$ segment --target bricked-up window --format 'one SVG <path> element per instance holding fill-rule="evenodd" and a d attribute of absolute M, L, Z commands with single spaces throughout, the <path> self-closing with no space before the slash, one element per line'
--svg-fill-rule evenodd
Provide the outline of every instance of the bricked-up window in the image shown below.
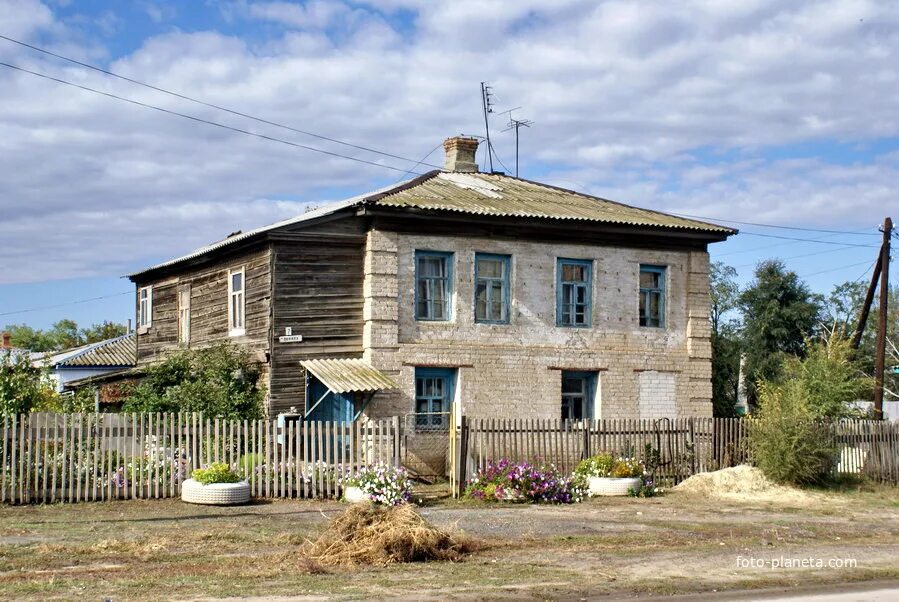
<path fill-rule="evenodd" d="M 229 271 L 228 279 L 229 287 L 229 336 L 240 336 L 245 334 L 245 271 L 243 267 Z"/>
<path fill-rule="evenodd" d="M 415 369 L 415 405 L 414 410 L 416 428 L 420 430 L 436 430 L 444 428 L 449 424 L 449 414 L 451 410 L 455 388 L 456 370 L 451 368 L 430 368 L 420 367 Z"/>
<path fill-rule="evenodd" d="M 138 327 L 143 328 L 151 327 L 152 321 L 152 286 L 139 288 Z"/>
<path fill-rule="evenodd" d="M 594 418 L 594 401 L 597 377 L 595 372 L 575 371 L 562 371 L 562 377 L 561 420 L 581 420 Z"/>
<path fill-rule="evenodd" d="M 417 320 L 434 321 L 447 321 L 451 319 L 451 313 L 453 261 L 453 254 L 445 252 L 423 251 L 415 251 L 415 264 L 416 290 L 415 299 Z"/>
<path fill-rule="evenodd" d="M 639 320 L 640 326 L 665 328 L 665 282 L 667 269 L 665 266 L 641 265 L 639 279 L 640 293 L 639 304 Z"/>
<path fill-rule="evenodd" d="M 504 324 L 509 323 L 510 309 L 510 277 L 511 257 L 507 255 L 501 255 L 477 253 L 475 257 L 475 321 L 481 323 L 495 323 Z"/>
<path fill-rule="evenodd" d="M 591 309 L 592 295 L 591 291 L 592 271 L 592 261 L 586 260 L 558 259 L 557 272 L 557 325 L 562 326 L 580 327 L 591 326 Z"/>

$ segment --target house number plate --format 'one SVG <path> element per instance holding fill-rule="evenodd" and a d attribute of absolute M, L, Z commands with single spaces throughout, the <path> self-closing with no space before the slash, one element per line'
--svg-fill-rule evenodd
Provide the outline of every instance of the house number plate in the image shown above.
<path fill-rule="evenodd" d="M 302 335 L 284 335 L 279 337 L 279 342 L 283 343 L 298 342 L 302 342 Z"/>

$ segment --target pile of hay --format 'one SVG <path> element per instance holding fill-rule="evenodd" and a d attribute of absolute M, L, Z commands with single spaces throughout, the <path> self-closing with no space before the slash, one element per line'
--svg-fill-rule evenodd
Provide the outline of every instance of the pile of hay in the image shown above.
<path fill-rule="evenodd" d="M 736 501 L 756 501 L 805 504 L 812 499 L 811 495 L 796 488 L 779 485 L 772 482 L 757 468 L 747 465 L 733 467 L 706 473 L 701 473 L 690 477 L 675 487 L 674 490 L 683 493 Z"/>
<path fill-rule="evenodd" d="M 477 548 L 476 543 L 470 539 L 449 533 L 431 525 L 410 504 L 388 507 L 356 504 L 333 520 L 326 531 L 314 542 L 308 542 L 303 551 L 307 558 L 326 566 L 366 564 L 384 566 L 394 563 L 437 561 L 456 561 Z"/>

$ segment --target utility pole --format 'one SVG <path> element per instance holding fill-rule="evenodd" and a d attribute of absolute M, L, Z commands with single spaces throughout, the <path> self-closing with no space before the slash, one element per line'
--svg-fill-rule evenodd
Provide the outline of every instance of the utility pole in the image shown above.
<path fill-rule="evenodd" d="M 486 134 L 487 146 L 487 151 L 491 173 L 494 171 L 492 157 L 492 148 L 490 138 L 488 114 L 493 112 L 491 88 L 486 82 L 481 82 L 481 95 Z"/>
<path fill-rule="evenodd" d="M 880 274 L 880 288 L 878 328 L 875 351 L 875 368 L 874 405 L 875 419 L 883 419 L 883 401 L 887 320 L 889 288 L 890 244 L 893 228 L 891 217 L 885 217 L 883 225 L 883 240 L 879 262 L 881 267 Z"/>

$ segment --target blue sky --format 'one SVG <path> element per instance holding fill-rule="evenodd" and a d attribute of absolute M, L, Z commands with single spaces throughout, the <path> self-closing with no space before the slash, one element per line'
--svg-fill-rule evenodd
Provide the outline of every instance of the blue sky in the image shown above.
<path fill-rule="evenodd" d="M 875 257 L 879 222 L 897 208 L 899 170 L 899 8 L 889 3 L 856 1 L 655 3 L 650 1 L 522 0 L 516 2 L 393 0 L 287 2 L 221 1 L 192 2 L 0 0 L 0 33 L 130 77 L 283 124 L 417 160 L 455 133 L 483 134 L 478 82 L 493 84 L 498 112 L 521 105 L 516 115 L 536 122 L 521 134 L 522 176 L 641 206 L 710 218 L 853 232 L 849 234 L 805 232 L 736 224 L 744 233 L 712 248 L 712 256 L 735 266 L 745 282 L 760 259 L 780 256 L 816 290 L 824 293 L 836 283 L 862 278 Z M 0 61 L 197 117 L 382 164 L 376 168 L 186 121 L 0 67 L 0 265 L 0 325 L 23 322 L 42 328 L 65 316 L 87 323 L 133 317 L 133 292 L 122 275 L 228 235 L 303 212 L 308 205 L 346 197 L 398 180 L 404 170 L 424 167 L 247 120 L 128 84 L 0 40 Z M 513 170 L 514 146 L 503 116 L 494 114 L 491 126 L 499 158 Z M 821 240 L 814 242 L 783 240 L 770 235 Z M 426 162 L 441 164 L 439 149 Z"/>

